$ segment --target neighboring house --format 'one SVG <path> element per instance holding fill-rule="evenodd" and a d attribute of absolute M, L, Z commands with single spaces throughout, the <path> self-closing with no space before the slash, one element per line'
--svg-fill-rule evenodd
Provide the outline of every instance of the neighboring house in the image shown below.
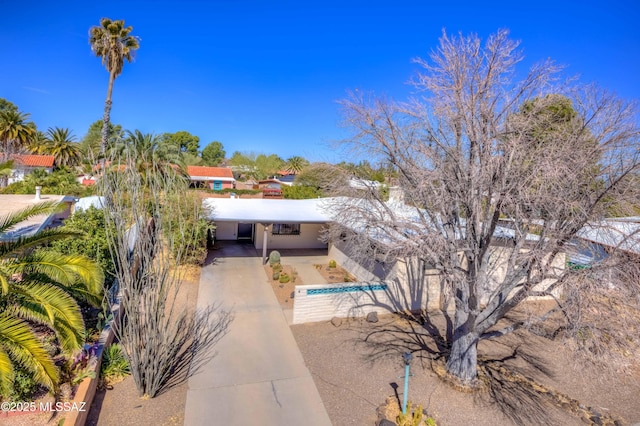
<path fill-rule="evenodd" d="M 262 192 L 264 198 L 283 198 L 283 194 L 281 188 L 281 182 L 276 179 L 267 179 L 265 180 L 260 180 L 258 183 L 258 187 Z"/>
<path fill-rule="evenodd" d="M 51 155 L 22 155 L 18 154 L 11 157 L 14 161 L 12 173 L 8 180 L 8 184 L 24 180 L 25 176 L 37 169 L 41 169 L 50 174 L 53 170 L 55 157 Z"/>
<path fill-rule="evenodd" d="M 293 185 L 295 180 L 296 176 L 295 174 L 289 174 L 285 172 L 282 174 L 284 172 L 279 172 L 277 173 L 282 175 L 276 179 L 278 182 L 284 185 L 291 186 Z"/>
<path fill-rule="evenodd" d="M 187 174 L 189 175 L 192 188 L 193 187 L 205 187 L 214 190 L 220 190 L 228 188 L 235 188 L 235 181 L 232 170 L 231 168 L 223 167 L 191 166 L 187 166 Z"/>

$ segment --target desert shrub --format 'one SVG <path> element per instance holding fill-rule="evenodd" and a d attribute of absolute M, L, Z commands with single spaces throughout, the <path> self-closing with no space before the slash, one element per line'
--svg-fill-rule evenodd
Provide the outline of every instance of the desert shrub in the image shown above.
<path fill-rule="evenodd" d="M 129 364 L 120 345 L 116 343 L 109 346 L 105 351 L 103 355 L 103 359 L 100 372 L 102 378 L 108 381 L 112 381 L 121 379 L 130 374 L 130 369 Z"/>
<path fill-rule="evenodd" d="M 273 251 L 271 251 L 269 255 L 269 264 L 273 267 L 276 263 L 280 263 L 281 257 L 279 252 L 275 250 Z"/>
<path fill-rule="evenodd" d="M 164 229 L 170 245 L 172 254 L 174 258 L 178 258 L 180 264 L 184 264 L 203 265 L 208 253 L 207 246 L 207 232 L 212 225 L 205 218 L 205 213 L 200 200 L 193 192 L 176 196 L 172 196 L 169 201 L 175 208 L 174 214 L 169 215 L 165 218 Z"/>
<path fill-rule="evenodd" d="M 409 401 L 407 404 L 408 411 L 405 415 L 401 412 L 396 419 L 396 424 L 399 426 L 420 426 L 423 421 L 423 409 L 421 405 L 419 405 L 411 411 L 412 405 Z"/>

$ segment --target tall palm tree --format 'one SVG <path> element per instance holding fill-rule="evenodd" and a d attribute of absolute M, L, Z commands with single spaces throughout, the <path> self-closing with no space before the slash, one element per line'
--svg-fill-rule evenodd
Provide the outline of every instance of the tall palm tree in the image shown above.
<path fill-rule="evenodd" d="M 285 164 L 285 171 L 286 171 L 292 174 L 296 174 L 300 173 L 303 169 L 309 165 L 309 162 L 305 158 L 298 156 L 294 156 L 289 158 L 288 158 Z"/>
<path fill-rule="evenodd" d="M 79 306 L 75 299 L 82 299 L 95 305 L 99 304 L 104 276 L 99 266 L 83 256 L 62 255 L 48 250 L 35 250 L 50 241 L 79 235 L 54 229 L 42 231 L 33 235 L 10 240 L 6 232 L 15 225 L 33 216 L 52 213 L 57 203 L 42 203 L 9 215 L 0 219 L 0 233 L 4 238 L 0 243 L 0 394 L 5 396 L 10 392 L 17 366 L 33 375 L 34 380 L 53 391 L 57 388 L 59 373 L 51 357 L 36 334 L 33 325 L 44 325 L 54 332 L 61 347 L 67 355 L 83 345 L 84 324 Z"/>
<path fill-rule="evenodd" d="M 109 73 L 109 79 L 107 95 L 105 102 L 102 130 L 101 153 L 104 157 L 109 135 L 110 113 L 112 105 L 112 92 L 114 81 L 122 72 L 125 60 L 132 62 L 135 50 L 139 48 L 139 38 L 131 35 L 132 26 L 125 27 L 124 20 L 112 20 L 108 18 L 102 18 L 99 26 L 92 27 L 89 32 L 89 40 L 91 48 L 95 55 L 102 58 L 102 63 Z"/>
<path fill-rule="evenodd" d="M 55 158 L 55 163 L 57 167 L 66 166 L 74 166 L 79 164 L 81 159 L 80 146 L 76 141 L 76 137 L 71 133 L 69 129 L 65 128 L 54 127 L 47 129 L 45 145 L 40 147 L 39 153 L 44 154 L 53 155 Z"/>
<path fill-rule="evenodd" d="M 2 151 L 1 161 L 7 161 L 11 155 L 15 153 L 30 143 L 31 139 L 36 134 L 36 129 L 32 122 L 27 121 L 30 115 L 27 113 L 22 113 L 16 110 L 8 109 L 0 111 L 0 147 Z"/>

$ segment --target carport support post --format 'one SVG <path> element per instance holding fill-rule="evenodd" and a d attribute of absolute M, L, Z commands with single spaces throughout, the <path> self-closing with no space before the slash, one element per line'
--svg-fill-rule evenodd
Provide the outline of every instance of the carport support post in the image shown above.
<path fill-rule="evenodd" d="M 263 251 L 262 249 L 263 264 L 266 264 L 267 260 L 267 248 L 268 230 L 269 224 L 261 224 L 264 226 L 263 241 Z"/>

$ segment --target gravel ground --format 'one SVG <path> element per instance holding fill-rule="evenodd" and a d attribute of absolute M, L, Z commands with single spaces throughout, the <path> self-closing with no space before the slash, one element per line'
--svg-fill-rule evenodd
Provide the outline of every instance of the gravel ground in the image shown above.
<path fill-rule="evenodd" d="M 457 391 L 440 379 L 429 366 L 430 358 L 427 354 L 433 343 L 424 329 L 418 328 L 416 333 L 406 333 L 407 323 L 392 316 L 383 316 L 375 325 L 361 320 L 344 321 L 338 328 L 329 322 L 295 325 L 291 327 L 306 362 L 311 372 L 332 422 L 335 426 L 350 425 L 375 425 L 376 409 L 391 395 L 399 402 L 402 398 L 404 368 L 400 354 L 408 349 L 414 351 L 409 389 L 409 400 L 416 404 L 421 404 L 439 425 L 491 425 L 532 424 L 577 425 L 584 424 L 580 418 L 554 406 L 541 406 L 543 417 L 515 420 L 504 415 L 496 403 L 498 398 L 517 404 L 517 412 L 522 414 L 532 407 L 530 398 L 525 397 L 518 401 L 519 394 L 508 387 L 495 398 L 486 393 L 474 394 Z M 497 344 L 490 342 L 479 347 L 479 353 L 495 359 L 511 353 L 510 347 L 519 346 L 520 354 L 528 354 L 548 367 L 548 375 L 524 362 L 524 357 L 519 355 L 506 363 L 542 383 L 604 413 L 610 413 L 625 420 L 623 424 L 640 422 L 640 373 L 630 376 L 624 374 L 603 376 L 601 371 L 581 369 L 573 363 L 572 358 L 560 344 L 528 334 Z"/>

